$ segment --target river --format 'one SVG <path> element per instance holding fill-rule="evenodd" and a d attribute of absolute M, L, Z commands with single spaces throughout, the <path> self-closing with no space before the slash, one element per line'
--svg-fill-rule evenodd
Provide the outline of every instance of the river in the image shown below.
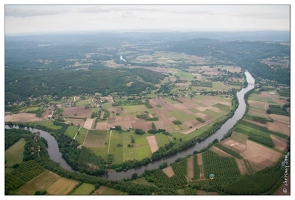
<path fill-rule="evenodd" d="M 203 142 L 198 142 L 193 146 L 178 153 L 161 159 L 150 163 L 144 166 L 139 167 L 131 169 L 127 171 L 119 172 L 108 172 L 108 176 L 105 178 L 112 180 L 119 180 L 125 178 L 129 178 L 135 173 L 139 175 L 143 174 L 146 169 L 150 169 L 149 170 L 157 168 L 165 162 L 169 165 L 169 164 L 174 163 L 176 159 L 184 157 L 187 155 L 192 155 L 194 151 L 198 151 L 205 147 L 216 139 L 220 140 L 237 122 L 238 120 L 242 118 L 246 110 L 246 104 L 244 98 L 245 93 L 253 89 L 255 84 L 255 80 L 247 70 L 245 73 L 248 84 L 246 88 L 241 89 L 237 94 L 239 105 L 235 112 L 233 116 L 226 121 L 221 127 L 221 128 L 207 138 Z M 61 167 L 68 170 L 73 170 L 71 168 L 65 161 L 62 157 L 60 152 L 56 141 L 54 137 L 47 132 L 40 130 L 30 128 L 28 129 L 32 132 L 40 131 L 40 136 L 46 139 L 48 144 L 48 151 L 50 158 L 56 162 L 60 163 Z"/>

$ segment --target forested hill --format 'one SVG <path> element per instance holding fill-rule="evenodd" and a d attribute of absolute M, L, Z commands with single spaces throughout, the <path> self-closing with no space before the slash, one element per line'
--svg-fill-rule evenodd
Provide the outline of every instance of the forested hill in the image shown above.
<path fill-rule="evenodd" d="M 93 94 L 98 92 L 107 95 L 113 92 L 117 92 L 122 95 L 133 94 L 138 94 L 148 88 L 155 89 L 154 84 L 160 83 L 160 80 L 165 78 L 163 74 L 153 71 L 145 69 L 134 69 L 134 74 L 128 69 L 121 69 L 120 70 L 108 69 L 85 71 L 59 70 L 31 70 L 29 71 L 23 70 L 23 73 L 15 73 L 14 71 L 6 70 L 5 89 L 5 103 L 24 100 L 30 97 L 39 97 L 45 95 L 51 95 L 60 98 L 64 96 L 78 95 L 84 93 Z M 154 77 L 150 79 L 146 77 Z"/>
<path fill-rule="evenodd" d="M 290 46 L 284 42 L 284 44 L 272 42 L 252 41 L 222 41 L 210 39 L 202 38 L 197 39 L 182 41 L 172 42 L 167 45 L 163 50 L 177 52 L 181 52 L 193 55 L 202 56 L 211 56 L 221 60 L 222 61 L 229 61 L 246 69 L 253 73 L 254 76 L 259 76 L 259 77 L 277 81 L 284 84 L 290 85 L 290 67 L 285 68 L 275 67 L 270 67 L 267 65 L 260 62 L 262 58 L 263 59 L 275 57 L 285 57 L 290 58 Z"/>

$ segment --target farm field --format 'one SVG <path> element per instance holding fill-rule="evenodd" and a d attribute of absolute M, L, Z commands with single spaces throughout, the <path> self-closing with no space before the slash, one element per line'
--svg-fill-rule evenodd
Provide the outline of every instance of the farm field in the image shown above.
<path fill-rule="evenodd" d="M 19 113 L 17 114 L 5 115 L 5 122 L 38 122 L 43 120 L 42 118 L 36 117 L 36 114 L 32 113 Z"/>
<path fill-rule="evenodd" d="M 75 139 L 79 144 L 83 144 L 84 143 L 87 132 L 87 129 L 81 128 L 78 135 L 77 135 Z"/>
<path fill-rule="evenodd" d="M 65 195 L 71 191 L 78 183 L 78 181 L 76 181 L 64 178 L 60 178 L 50 186 L 47 189 L 48 194 L 57 195 Z"/>
<path fill-rule="evenodd" d="M 79 129 L 79 127 L 75 126 L 69 126 L 66 131 L 65 134 L 72 138 L 74 138 L 74 137 Z"/>
<path fill-rule="evenodd" d="M 90 117 L 92 113 L 91 109 L 85 109 L 85 106 L 78 106 L 76 107 L 64 108 L 63 114 L 64 116 L 80 118 L 90 118 Z"/>
<path fill-rule="evenodd" d="M 115 190 L 115 189 L 104 186 L 100 186 L 100 188 L 99 188 L 92 194 L 97 195 L 122 195 L 127 194 L 119 190 Z"/>
<path fill-rule="evenodd" d="M 31 195 L 35 194 L 36 191 L 46 190 L 48 188 L 58 180 L 61 178 L 60 176 L 50 171 L 47 171 L 47 170 L 41 174 L 25 184 L 25 185 L 18 189 L 17 194 L 24 195 Z"/>
<path fill-rule="evenodd" d="M 35 124 L 39 124 L 48 128 L 55 130 L 57 130 L 61 128 L 61 126 L 55 125 L 54 126 L 53 121 L 49 120 L 43 120 L 45 121 L 35 122 Z"/>
<path fill-rule="evenodd" d="M 151 186 L 155 186 L 153 183 L 149 182 L 143 177 L 142 178 L 138 178 L 134 180 L 130 181 L 133 183 L 147 185 Z"/>
<path fill-rule="evenodd" d="M 83 127 L 87 129 L 92 129 L 93 123 L 94 123 L 94 119 L 88 118 L 87 118 L 85 122 Z"/>
<path fill-rule="evenodd" d="M 84 142 L 83 146 L 88 147 L 105 147 L 106 140 L 106 136 L 108 133 L 108 131 L 96 130 L 88 130 L 87 135 Z"/>
<path fill-rule="evenodd" d="M 5 151 L 5 167 L 11 167 L 15 164 L 17 163 L 21 163 L 23 160 L 24 155 L 23 154 L 24 150 L 24 146 L 26 142 L 24 138 L 22 138 L 14 144 Z"/>
<path fill-rule="evenodd" d="M 84 183 L 76 189 L 75 190 L 72 194 L 73 195 L 87 195 L 91 193 L 89 192 L 92 192 L 95 188 L 96 187 L 92 184 Z"/>

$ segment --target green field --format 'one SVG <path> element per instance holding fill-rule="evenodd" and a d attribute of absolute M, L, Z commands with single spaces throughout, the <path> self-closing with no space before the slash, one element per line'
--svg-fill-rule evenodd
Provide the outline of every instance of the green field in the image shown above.
<path fill-rule="evenodd" d="M 87 100 L 81 100 L 76 102 L 76 106 L 85 106 L 85 105 L 93 103 L 90 99 L 85 99 Z"/>
<path fill-rule="evenodd" d="M 85 146 L 89 146 L 94 147 L 94 146 L 99 147 L 105 147 L 106 140 L 106 136 L 108 132 L 107 130 L 88 130 L 87 136 L 84 143 Z"/>
<path fill-rule="evenodd" d="M 91 111 L 94 112 L 98 112 L 99 108 L 97 107 L 95 108 L 91 108 Z"/>
<path fill-rule="evenodd" d="M 227 113 L 228 112 L 230 111 L 230 106 L 218 103 L 216 104 L 213 105 L 213 106 L 218 108 L 223 111 Z"/>
<path fill-rule="evenodd" d="M 194 113 L 196 113 L 201 112 L 195 108 L 192 108 L 188 110 Z"/>
<path fill-rule="evenodd" d="M 151 134 L 137 135 L 132 131 L 132 132 L 125 133 L 127 132 L 120 133 L 116 131 L 113 131 L 112 134 L 111 139 L 110 150 L 110 154 L 114 154 L 114 162 L 115 164 L 120 163 L 129 159 L 130 160 L 136 159 L 137 160 L 141 160 L 151 155 L 151 151 L 148 142 L 146 138 L 147 136 L 151 136 Z M 126 145 L 131 144 L 131 139 L 130 137 L 131 133 L 133 137 L 135 141 L 133 147 L 129 147 Z M 121 147 L 117 147 L 118 143 L 124 145 Z"/>
<path fill-rule="evenodd" d="M 123 136 L 122 135 L 123 143 L 123 161 L 132 160 L 136 158 L 136 154 L 135 150 L 137 148 L 133 146 L 136 144 L 132 144 L 131 141 L 131 134 L 132 136 L 133 138 L 136 137 L 135 134 L 132 134 L 129 132 L 128 133 L 124 133 L 122 134 Z M 128 147 L 128 145 L 133 145 L 132 147 Z"/>
<path fill-rule="evenodd" d="M 175 132 L 174 133 L 170 133 L 171 137 L 174 138 L 174 136 L 177 140 L 181 138 L 184 140 L 182 141 L 186 141 L 191 140 L 191 139 L 200 135 L 205 131 L 211 128 L 212 128 L 212 127 L 214 123 L 214 122 L 211 123 L 199 129 L 194 131 L 191 133 L 186 135 Z"/>
<path fill-rule="evenodd" d="M 103 109 L 107 109 L 112 107 L 112 103 L 104 103 L 102 106 Z"/>
<path fill-rule="evenodd" d="M 259 96 L 259 94 L 253 93 L 247 98 L 250 100 L 260 101 L 263 102 L 267 101 L 267 103 L 274 103 L 275 105 L 275 102 L 271 99 L 273 98 L 268 98 Z"/>
<path fill-rule="evenodd" d="M 241 143 L 245 143 L 248 138 L 248 136 L 244 134 L 236 132 L 233 132 L 232 136 L 231 134 L 231 139 L 235 140 L 236 141 Z"/>
<path fill-rule="evenodd" d="M 72 194 L 73 195 L 89 195 L 91 191 L 92 192 L 95 188 L 96 187 L 92 184 L 84 183 L 76 189 Z"/>
<path fill-rule="evenodd" d="M 196 116 L 192 114 L 188 114 L 181 110 L 177 110 L 177 111 L 166 112 L 165 115 L 167 117 L 174 117 L 182 122 L 185 121 L 193 119 L 197 118 L 196 117 Z"/>
<path fill-rule="evenodd" d="M 74 138 L 74 137 L 79 129 L 79 127 L 75 126 L 69 126 L 66 131 L 65 134 L 69 136 L 70 138 Z"/>
<path fill-rule="evenodd" d="M 106 144 L 106 148 L 108 148 L 107 146 L 110 145 L 109 149 L 109 153 L 114 155 L 113 165 L 114 164 L 118 164 L 123 162 L 123 147 L 121 146 L 119 147 L 118 145 L 123 145 L 123 141 L 122 134 L 121 134 L 117 131 L 112 131 L 110 142 L 111 143 L 107 145 Z M 107 143 L 109 143 L 108 140 Z"/>
<path fill-rule="evenodd" d="M 83 144 L 84 142 L 87 131 L 87 129 L 83 128 L 81 128 L 78 135 L 77 135 L 75 139 L 76 139 L 76 140 L 79 144 Z"/>
<path fill-rule="evenodd" d="M 154 186 L 156 185 L 152 183 L 147 181 L 144 177 L 141 178 L 139 178 L 131 181 L 132 183 L 145 185 Z"/>
<path fill-rule="evenodd" d="M 21 110 L 20 111 L 20 112 L 27 113 L 33 112 L 38 110 L 40 108 L 38 107 L 27 107 L 29 108 L 25 108 Z"/>
<path fill-rule="evenodd" d="M 169 144 L 170 142 L 169 138 L 165 135 L 162 133 L 157 133 L 159 134 L 155 134 L 156 139 L 158 147 L 160 148 L 161 146 L 165 146 L 165 144 Z"/>
<path fill-rule="evenodd" d="M 209 116 L 213 118 L 215 118 L 219 117 L 223 115 L 222 113 L 218 113 L 212 110 L 208 109 L 207 109 L 202 113 L 204 113 Z"/>
<path fill-rule="evenodd" d="M 144 105 L 136 105 L 132 106 L 123 106 L 123 109 L 125 113 L 131 114 L 135 114 L 139 112 L 147 111 L 149 109 Z"/>
<path fill-rule="evenodd" d="M 192 80 L 194 79 L 194 76 L 190 73 L 179 70 L 177 74 L 176 74 L 179 78 L 183 80 L 184 79 L 185 80 L 189 80 L 187 81 Z"/>
<path fill-rule="evenodd" d="M 97 155 L 103 156 L 102 157 L 105 161 L 107 158 L 108 153 L 107 152 L 107 148 L 97 147 L 86 147 L 92 150 L 90 151 L 92 151 Z"/>
<path fill-rule="evenodd" d="M 5 151 L 5 167 L 12 167 L 13 165 L 17 163 L 21 163 L 23 160 L 24 155 L 23 154 L 24 150 L 24 146 L 26 142 L 24 138 L 22 138 L 19 140 L 13 145 Z"/>
<path fill-rule="evenodd" d="M 34 122 L 30 122 L 27 124 L 35 124 L 33 125 L 38 124 L 54 130 L 57 130 L 61 128 L 61 126 L 58 126 L 54 125 L 52 120 L 44 120 L 46 121 Z"/>
<path fill-rule="evenodd" d="M 136 152 L 135 150 L 136 154 L 136 158 L 137 160 L 141 160 L 145 158 L 150 156 L 151 155 L 151 151 L 147 140 L 146 138 L 147 136 L 151 136 L 153 134 L 144 134 L 143 136 L 137 135 L 135 135 L 134 140 L 135 138 Z"/>

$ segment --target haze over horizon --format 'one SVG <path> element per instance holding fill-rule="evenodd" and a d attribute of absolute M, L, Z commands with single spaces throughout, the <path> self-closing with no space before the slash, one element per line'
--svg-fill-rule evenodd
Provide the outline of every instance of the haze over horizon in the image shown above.
<path fill-rule="evenodd" d="M 228 32 L 251 31 L 290 31 L 290 5 L 285 4 L 283 5 L 195 5 L 100 5 L 17 5 L 5 4 L 4 11 L 5 35 L 18 35 L 35 34 L 56 33 L 102 31 L 178 31 L 182 32 L 193 31 L 221 31 Z"/>

